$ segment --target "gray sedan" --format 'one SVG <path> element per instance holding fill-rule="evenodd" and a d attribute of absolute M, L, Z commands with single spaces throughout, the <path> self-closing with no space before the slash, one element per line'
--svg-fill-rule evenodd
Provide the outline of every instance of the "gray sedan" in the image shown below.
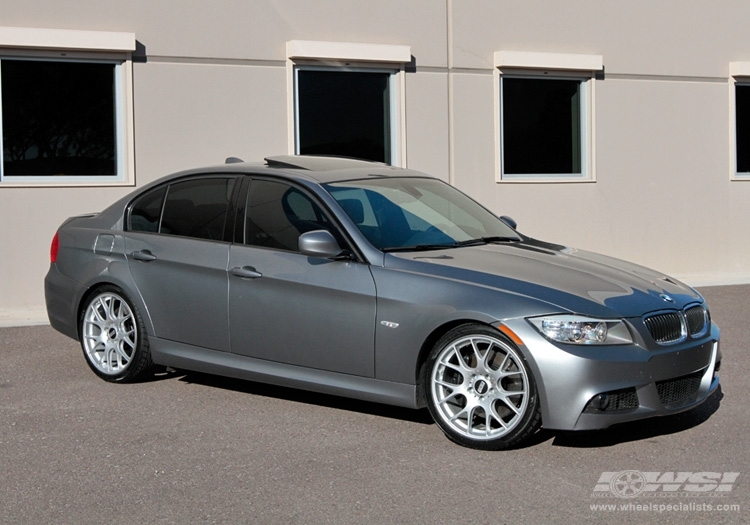
<path fill-rule="evenodd" d="M 702 298 L 695 290 L 659 272 L 603 256 L 532 239 L 518 232 L 512 219 L 498 217 L 448 184 L 417 172 L 358 160 L 284 155 L 257 164 L 232 161 L 220 166 L 186 171 L 165 177 L 133 192 L 97 214 L 69 218 L 54 236 L 44 289 L 51 326 L 80 342 L 88 365 L 102 379 L 113 382 L 140 381 L 161 367 L 197 371 L 413 408 L 427 407 L 440 429 L 455 443 L 484 450 L 516 447 L 540 428 L 572 430 L 605 428 L 613 424 L 688 410 L 705 401 L 719 386 L 719 333 Z"/>

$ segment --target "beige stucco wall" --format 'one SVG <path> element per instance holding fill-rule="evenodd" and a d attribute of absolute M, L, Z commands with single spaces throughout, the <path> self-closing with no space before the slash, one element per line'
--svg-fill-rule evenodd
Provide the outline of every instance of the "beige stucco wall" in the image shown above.
<path fill-rule="evenodd" d="M 750 230 L 744 226 L 750 197 L 750 181 L 730 181 L 730 61 L 750 61 L 750 45 L 744 21 L 750 16 L 750 3 L 722 1 L 602 2 L 598 0 L 541 1 L 455 0 L 382 0 L 377 2 L 276 0 L 206 2 L 178 0 L 78 0 L 71 2 L 0 0 L 3 26 L 133 32 L 148 60 L 133 63 L 135 174 L 138 185 L 184 167 L 221 162 L 231 155 L 253 160 L 289 151 L 288 92 L 285 43 L 291 39 L 409 45 L 415 60 L 404 75 L 405 164 L 449 180 L 499 213 L 513 216 L 529 235 L 629 259 L 660 269 L 693 284 L 750 282 Z M 594 131 L 595 183 L 495 183 L 497 156 L 494 53 L 501 50 L 602 55 L 605 71 L 595 83 Z M 0 323 L 44 319 L 42 280 L 48 266 L 49 243 L 59 222 L 71 215 L 98 210 L 133 188 L 0 188 Z"/>

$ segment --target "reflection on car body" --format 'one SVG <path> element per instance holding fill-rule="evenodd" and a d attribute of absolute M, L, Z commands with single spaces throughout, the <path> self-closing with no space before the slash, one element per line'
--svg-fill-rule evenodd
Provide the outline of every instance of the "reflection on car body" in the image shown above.
<path fill-rule="evenodd" d="M 446 183 L 417 172 L 351 159 L 292 156 L 267 158 L 265 164 L 239 163 L 186 171 L 160 179 L 117 201 L 99 214 L 67 219 L 54 237 L 45 290 L 51 326 L 80 342 L 91 370 L 107 381 L 135 381 L 151 374 L 157 365 L 229 376 L 414 408 L 427 407 L 441 430 L 456 443 L 476 448 L 501 449 L 519 445 L 542 426 L 552 429 L 602 429 L 616 423 L 685 411 L 703 402 L 717 388 L 720 363 L 719 332 L 698 292 L 660 273 L 622 261 L 532 239 L 518 232 L 512 219 L 499 218 Z"/>

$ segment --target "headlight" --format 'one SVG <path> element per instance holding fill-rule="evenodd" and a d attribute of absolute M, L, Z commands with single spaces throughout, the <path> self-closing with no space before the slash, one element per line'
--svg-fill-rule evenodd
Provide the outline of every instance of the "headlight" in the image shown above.
<path fill-rule="evenodd" d="M 568 344 L 599 345 L 612 345 L 629 344 L 633 342 L 630 331 L 622 320 L 609 320 L 590 318 L 574 315 L 555 315 L 532 318 L 527 320 L 541 333 L 551 340 Z"/>

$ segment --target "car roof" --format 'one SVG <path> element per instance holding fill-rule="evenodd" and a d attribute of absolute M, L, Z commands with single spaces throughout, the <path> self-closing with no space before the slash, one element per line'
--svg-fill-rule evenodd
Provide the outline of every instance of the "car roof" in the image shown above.
<path fill-rule="evenodd" d="M 265 163 L 255 162 L 246 162 L 234 157 L 229 157 L 223 165 L 184 171 L 176 175 L 187 175 L 211 172 L 275 175 L 290 179 L 305 180 L 323 184 L 327 183 L 376 177 L 382 178 L 393 177 L 429 177 L 428 175 L 415 171 L 391 166 L 383 163 L 344 157 L 307 155 L 281 155 L 265 157 Z"/>

